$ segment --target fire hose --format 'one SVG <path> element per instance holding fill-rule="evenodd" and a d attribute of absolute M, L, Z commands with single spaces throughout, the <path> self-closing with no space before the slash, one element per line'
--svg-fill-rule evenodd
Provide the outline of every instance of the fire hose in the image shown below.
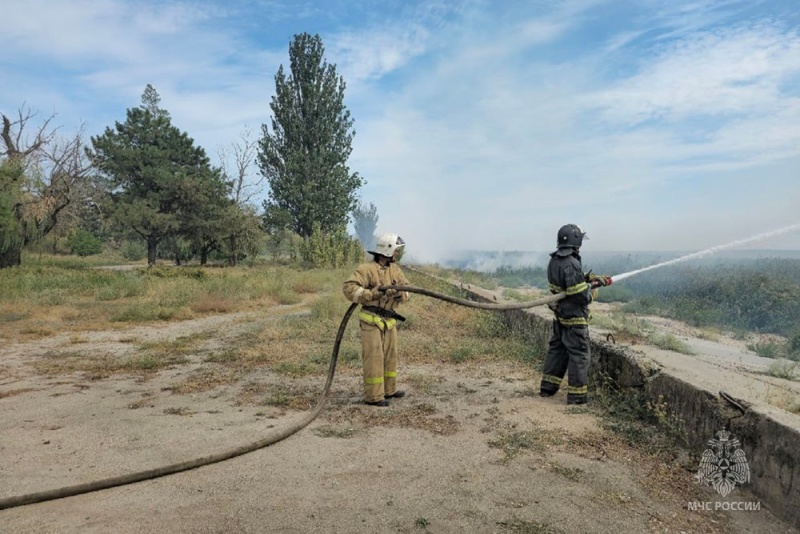
<path fill-rule="evenodd" d="M 354 303 L 348 309 L 342 319 L 335 339 L 326 382 L 317 404 L 309 414 L 289 427 L 255 442 L 207 456 L 156 468 L 60 488 L 0 499 L 0 510 L 69 497 L 158 478 L 169 475 L 224 461 L 268 446 L 287 438 L 303 429 L 318 416 L 325 404 L 334 376 L 340 347 L 346 327 L 355 309 L 359 305 Z M 531 301 L 518 303 L 486 303 L 473 301 L 417 287 L 404 285 L 392 285 L 378 288 L 382 290 L 392 289 L 420 294 L 458 305 L 479 309 L 501 311 L 517 310 L 535 307 L 555 302 L 565 297 L 566 293 L 562 292 Z"/>

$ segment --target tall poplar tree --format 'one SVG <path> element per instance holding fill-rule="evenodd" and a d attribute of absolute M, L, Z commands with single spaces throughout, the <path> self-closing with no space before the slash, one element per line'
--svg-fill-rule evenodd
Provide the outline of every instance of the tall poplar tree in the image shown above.
<path fill-rule="evenodd" d="M 309 237 L 316 222 L 324 233 L 345 227 L 357 202 L 357 191 L 364 182 L 357 172 L 351 173 L 347 164 L 354 135 L 350 113 L 344 104 L 345 81 L 336 73 L 336 67 L 324 60 L 324 47 L 320 36 L 303 33 L 294 36 L 289 48 L 290 70 L 288 77 L 281 64 L 275 77 L 276 91 L 270 104 L 273 114 L 270 127 L 262 125 L 263 136 L 260 141 L 258 158 L 260 169 L 269 186 L 268 200 L 264 201 L 265 212 L 274 212 L 276 208 L 289 214 L 292 230 L 304 237 Z"/>

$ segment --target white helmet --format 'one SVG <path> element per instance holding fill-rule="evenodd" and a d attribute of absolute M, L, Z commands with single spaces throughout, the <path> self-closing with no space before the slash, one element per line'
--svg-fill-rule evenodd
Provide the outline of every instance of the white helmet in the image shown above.
<path fill-rule="evenodd" d="M 396 250 L 400 249 L 405 246 L 405 243 L 401 237 L 394 233 L 385 233 L 379 237 L 373 251 L 367 251 L 371 254 L 377 254 L 392 258 Z"/>

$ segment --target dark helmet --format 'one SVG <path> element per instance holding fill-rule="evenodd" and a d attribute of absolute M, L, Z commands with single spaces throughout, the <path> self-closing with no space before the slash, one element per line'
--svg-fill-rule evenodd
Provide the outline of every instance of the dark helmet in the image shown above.
<path fill-rule="evenodd" d="M 558 232 L 557 241 L 558 241 L 557 246 L 559 249 L 564 248 L 579 248 L 582 244 L 584 238 L 589 239 L 585 232 L 576 224 L 569 224 L 562 226 Z"/>

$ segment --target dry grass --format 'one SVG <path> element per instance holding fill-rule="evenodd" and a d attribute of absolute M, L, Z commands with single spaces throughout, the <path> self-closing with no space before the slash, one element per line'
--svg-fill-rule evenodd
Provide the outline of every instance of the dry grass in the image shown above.
<path fill-rule="evenodd" d="M 502 432 L 488 443 L 490 447 L 500 449 L 503 453 L 503 458 L 499 461 L 506 464 L 525 451 L 543 451 L 551 438 L 543 428 L 534 426 L 529 429 L 525 430 L 514 429 Z"/>
<path fill-rule="evenodd" d="M 54 287 L 37 287 L 32 279 L 25 282 L 34 290 L 27 297 L 16 292 L 13 305 L 24 311 L 14 314 L 7 308 L 0 332 L 9 325 L 37 330 L 43 337 L 66 329 L 69 334 L 69 347 L 47 352 L 35 361 L 35 370 L 48 376 L 81 374 L 91 380 L 123 373 L 148 378 L 165 369 L 182 368 L 181 377 L 165 389 L 179 395 L 226 388 L 234 404 L 271 407 L 280 410 L 307 410 L 318 401 L 320 379 L 328 372 L 333 341 L 348 304 L 341 294 L 341 283 L 351 271 L 304 271 L 270 265 L 261 269 L 198 269 L 164 268 L 126 272 L 72 271 L 65 273 L 48 266 L 54 279 L 64 278 L 57 286 L 59 298 L 53 296 Z M 474 310 L 415 295 L 401 310 L 409 321 L 399 324 L 398 341 L 401 363 L 478 364 L 502 359 L 527 363 L 541 352 L 539 348 L 512 338 L 500 314 Z M 125 348 L 94 350 L 82 330 L 101 330 L 159 322 L 170 323 L 211 314 L 220 315 L 257 309 L 259 319 L 247 323 L 234 318 L 223 326 L 176 336 L 165 327 L 161 341 L 142 341 L 138 335 L 122 335 L 117 342 L 126 344 Z M 458 431 L 458 423 L 451 417 L 438 414 L 432 405 L 410 403 L 383 416 L 357 408 L 348 417 L 369 419 L 369 425 L 406 426 L 444 435 Z M 360 333 L 356 316 L 348 323 L 340 350 L 337 374 L 360 375 Z M 437 398 L 453 394 L 441 388 L 441 377 L 412 375 L 404 378 L 419 391 Z M 444 291 L 440 284 L 416 273 L 409 276 L 414 284 Z M 302 308 L 281 305 L 303 301 Z M 56 300 L 60 304 L 44 306 L 42 302 Z M 1 298 L 0 307 L 12 305 Z M 150 402 L 145 398 L 136 405 Z"/>
<path fill-rule="evenodd" d="M 301 385 L 290 382 L 285 382 L 277 384 L 253 381 L 244 385 L 234 401 L 237 406 L 270 406 L 283 409 L 298 410 L 307 410 L 316 404 L 319 395 L 318 386 Z"/>
<path fill-rule="evenodd" d="M 176 312 L 166 320 L 174 322 L 179 317 L 195 317 L 201 313 L 230 313 L 258 303 L 261 314 L 257 322 L 232 321 L 225 326 L 157 341 L 142 341 L 136 336 L 121 337 L 131 346 L 127 353 L 91 352 L 83 348 L 85 338 L 75 333 L 69 350 L 50 351 L 38 360 L 37 371 L 49 375 L 82 373 L 89 378 L 100 378 L 120 373 L 147 376 L 168 368 L 185 367 L 182 378 L 165 389 L 181 395 L 224 387 L 236 405 L 263 406 L 281 410 L 307 410 L 318 401 L 320 379 L 328 372 L 332 343 L 348 305 L 339 288 L 346 274 L 336 272 L 273 270 L 269 281 L 246 270 L 221 273 L 214 269 L 203 275 L 188 270 L 189 276 L 176 276 L 162 269 L 148 281 L 157 288 L 158 297 L 147 287 L 125 305 L 129 325 L 150 321 L 155 313 Z M 499 358 L 520 361 L 529 360 L 538 349 L 512 338 L 500 315 L 468 309 L 418 296 L 402 307 L 408 321 L 398 327 L 400 362 L 460 364 L 492 361 Z M 409 403 L 384 414 L 344 404 L 344 416 L 372 426 L 402 426 L 447 435 L 458 431 L 459 425 L 453 417 L 437 413 L 434 405 Z M 360 331 L 355 316 L 347 326 L 340 353 L 338 374 L 360 375 Z M 430 375 L 405 377 L 419 392 L 428 391 L 434 399 L 453 394 L 440 388 L 442 380 Z M 294 301 L 305 298 L 307 310 L 280 307 L 279 301 Z M 250 301 L 219 296 L 242 293 L 244 287 L 252 293 Z M 107 311 L 108 301 L 95 301 L 95 305 Z M 281 290 L 274 289 L 272 283 L 280 283 Z M 413 281 L 424 286 L 425 279 Z M 285 290 L 295 295 L 287 298 Z M 147 398 L 137 404 L 147 405 Z M 108 328 L 116 324 L 106 321 Z"/>
<path fill-rule="evenodd" d="M 292 305 L 323 293 L 340 293 L 340 285 L 352 268 L 331 271 L 294 269 L 283 266 L 243 267 L 220 269 L 192 267 L 158 266 L 152 269 L 140 268 L 128 270 L 96 269 L 88 259 L 85 268 L 80 268 L 81 261 L 44 257 L 43 259 L 26 258 L 26 263 L 18 269 L 0 270 L 0 338 L 24 341 L 50 336 L 58 332 L 116 329 L 121 324 L 132 325 L 168 321 L 179 321 L 214 314 L 261 310 L 279 305 Z"/>
<path fill-rule="evenodd" d="M 194 312 L 201 314 L 216 313 L 229 313 L 237 310 L 237 304 L 233 299 L 217 294 L 209 294 L 200 296 L 198 300 L 190 306 Z"/>
<path fill-rule="evenodd" d="M 238 382 L 242 377 L 242 372 L 234 369 L 219 368 L 218 366 L 209 366 L 203 368 L 197 369 L 192 372 L 189 377 L 165 389 L 177 394 L 190 394 L 204 391 L 213 390 L 222 386 L 229 386 Z"/>
<path fill-rule="evenodd" d="M 440 414 L 435 405 L 424 402 L 412 402 L 395 405 L 392 409 L 384 410 L 377 410 L 360 405 L 352 406 L 346 406 L 339 410 L 327 412 L 326 417 L 333 427 L 344 428 L 362 427 L 366 428 L 379 426 L 411 428 L 425 431 L 438 435 L 453 435 L 460 430 L 461 424 L 455 417 L 449 414 Z"/>
<path fill-rule="evenodd" d="M 121 357 L 115 353 L 104 351 L 52 350 L 45 353 L 31 364 L 38 373 L 49 376 L 59 376 L 80 373 L 90 380 L 106 378 L 115 374 L 134 374 L 145 375 L 188 362 L 184 356 L 176 352 L 170 353 L 148 353 L 137 355 Z"/>
<path fill-rule="evenodd" d="M 18 389 L 9 390 L 4 392 L 0 391 L 0 399 L 14 396 L 28 392 L 37 390 L 34 388 L 20 388 Z"/>

